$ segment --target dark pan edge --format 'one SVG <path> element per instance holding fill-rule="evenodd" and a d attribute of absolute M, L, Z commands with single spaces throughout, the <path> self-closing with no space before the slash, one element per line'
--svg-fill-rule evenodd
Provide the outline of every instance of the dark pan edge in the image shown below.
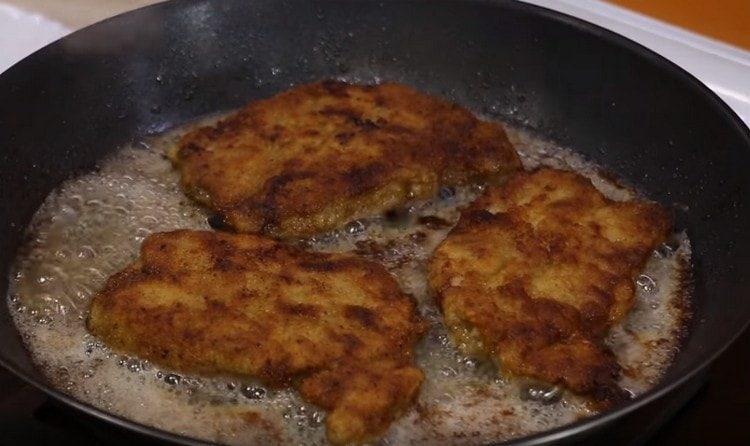
<path fill-rule="evenodd" d="M 186 445 L 210 445 L 217 444 L 194 439 L 166 431 L 109 413 L 69 395 L 59 391 L 45 382 L 36 381 L 15 368 L 0 357 L 0 365 L 30 385 L 58 401 L 77 410 L 118 427 L 156 438 L 160 440 Z"/>

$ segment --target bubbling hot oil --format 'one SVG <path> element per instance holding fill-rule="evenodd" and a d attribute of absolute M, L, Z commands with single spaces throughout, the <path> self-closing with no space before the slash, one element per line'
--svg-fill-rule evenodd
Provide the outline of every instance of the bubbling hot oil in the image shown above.
<path fill-rule="evenodd" d="M 19 254 L 12 272 L 9 303 L 16 325 L 35 362 L 56 387 L 81 400 L 123 417 L 182 435 L 228 444 L 265 444 L 271 442 L 313 445 L 325 443 L 324 411 L 305 402 L 292 390 L 266 388 L 259 382 L 227 377 L 201 377 L 163 369 L 146 361 L 113 352 L 86 332 L 85 321 L 90 299 L 108 277 L 136 259 L 140 243 L 150 233 L 181 228 L 208 229 L 207 213 L 187 200 L 178 187 L 178 177 L 162 154 L 175 143 L 176 133 L 142 147 L 124 149 L 103 163 L 97 171 L 68 182 L 48 197 L 34 217 L 29 230 L 30 240 Z M 493 366 L 461 354 L 450 341 L 427 289 L 424 264 L 458 218 L 460 209 L 481 193 L 481 186 L 442 190 L 438 197 L 380 217 L 355 221 L 336 231 L 299 241 L 305 248 L 322 251 L 352 251 L 384 264 L 405 290 L 417 299 L 420 311 L 431 327 L 417 348 L 417 362 L 427 375 L 415 406 L 393 424 L 381 444 L 488 443 L 548 430 L 594 414 L 582 399 L 556 389 L 500 377 Z M 676 234 L 653 254 L 637 281 L 635 305 L 628 317 L 611 331 L 607 341 L 623 367 L 622 386 L 637 396 L 657 383 L 678 349 L 687 311 L 685 288 L 691 247 L 685 234 Z M 631 190 L 609 182 L 579 156 L 523 131 L 508 129 L 527 169 L 542 165 L 576 170 L 592 179 L 595 185 L 612 199 L 625 200 L 637 195 Z"/>

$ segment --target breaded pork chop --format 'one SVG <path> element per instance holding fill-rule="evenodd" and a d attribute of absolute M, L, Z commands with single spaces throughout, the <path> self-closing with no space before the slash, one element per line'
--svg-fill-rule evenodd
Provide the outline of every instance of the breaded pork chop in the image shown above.
<path fill-rule="evenodd" d="M 378 436 L 414 400 L 424 375 L 412 362 L 412 348 L 424 329 L 411 299 L 400 290 L 385 268 L 352 255 L 311 253 L 254 235 L 182 230 L 151 235 L 143 243 L 139 260 L 108 280 L 104 289 L 93 298 L 88 323 L 90 331 L 116 349 L 141 356 L 163 366 L 189 372 L 251 376 L 275 386 L 294 385 L 307 400 L 328 410 L 326 424 L 329 441 L 338 444 L 364 441 Z"/>
<path fill-rule="evenodd" d="M 181 173 L 181 183 L 187 194 L 218 213 L 228 225 L 240 232 L 262 232 L 281 237 L 302 236 L 335 228 L 353 219 L 381 212 L 416 198 L 427 198 L 435 195 L 439 185 L 456 185 L 474 181 L 491 181 L 519 168 L 520 162 L 503 129 L 499 124 L 480 121 L 464 108 L 418 92 L 402 85 L 389 83 L 375 86 L 361 86 L 332 81 L 325 81 L 291 89 L 268 99 L 256 101 L 213 126 L 200 128 L 184 136 L 170 157 Z"/>
<path fill-rule="evenodd" d="M 616 384 L 620 369 L 613 355 L 601 342 L 612 324 L 622 319 L 631 307 L 634 295 L 634 279 L 652 251 L 668 235 L 669 223 L 664 211 L 656 204 L 636 201 L 618 202 L 607 199 L 585 178 L 574 173 L 543 168 L 533 173 L 519 173 L 502 186 L 490 188 L 463 213 L 457 225 L 437 249 L 429 264 L 429 279 L 449 329 L 457 343 L 465 345 L 471 353 L 493 359 L 503 371 L 563 386 L 606 405 L 622 397 L 623 393 Z"/>

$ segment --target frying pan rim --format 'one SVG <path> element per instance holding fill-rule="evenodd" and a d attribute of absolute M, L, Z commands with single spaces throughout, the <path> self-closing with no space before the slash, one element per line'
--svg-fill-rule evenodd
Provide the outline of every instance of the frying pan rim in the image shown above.
<path fill-rule="evenodd" d="M 642 58 L 710 100 L 708 105 L 727 122 L 732 124 L 745 141 L 745 149 L 750 149 L 750 130 L 732 109 L 702 82 L 679 66 L 648 48 L 621 35 L 579 18 L 543 7 L 517 0 L 463 0 L 469 4 L 488 4 L 521 11 L 540 18 L 554 21 L 626 50 Z M 541 445 L 563 440 L 571 440 L 589 431 L 593 431 L 662 397 L 681 386 L 706 368 L 748 329 L 750 322 L 750 318 L 742 324 L 740 329 L 726 339 L 719 348 L 709 354 L 696 366 L 669 381 L 661 381 L 653 388 L 625 404 L 609 411 L 549 430 L 499 443 L 503 445 Z M 112 414 L 55 389 L 44 380 L 37 380 L 14 366 L 10 361 L 0 355 L 0 365 L 32 386 L 58 401 L 96 418 L 141 435 L 186 445 L 216 444 L 173 433 Z M 141 13 L 146 10 L 164 8 L 177 8 L 176 4 L 190 2 L 190 0 L 167 0 L 116 15 L 73 32 L 43 47 L 12 66 L 7 71 L 13 70 L 29 57 L 40 57 L 45 50 L 77 35 L 87 33 L 89 29 L 101 26 L 107 22 L 120 20 L 124 15 Z M 403 2 L 414 3 L 428 3 L 424 0 L 385 0 L 389 3 Z M 329 2 L 338 2 L 344 0 L 321 0 Z"/>

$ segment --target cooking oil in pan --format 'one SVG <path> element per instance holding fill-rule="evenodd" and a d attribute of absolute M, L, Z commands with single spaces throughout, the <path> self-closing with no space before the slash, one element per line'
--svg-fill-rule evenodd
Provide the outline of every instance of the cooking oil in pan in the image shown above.
<path fill-rule="evenodd" d="M 136 259 L 140 243 L 150 233 L 181 228 L 209 229 L 206 212 L 190 202 L 179 189 L 178 177 L 162 154 L 173 144 L 179 132 L 142 146 L 124 149 L 104 162 L 97 171 L 65 183 L 48 197 L 34 217 L 29 230 L 29 241 L 19 254 L 12 272 L 9 303 L 16 325 L 35 362 L 54 386 L 85 402 L 122 417 L 179 434 L 227 444 L 262 444 L 277 442 L 314 445 L 325 443 L 324 411 L 301 400 L 294 391 L 267 388 L 257 381 L 225 377 L 206 378 L 163 369 L 144 360 L 115 353 L 85 331 L 85 320 L 90 299 L 109 276 Z M 340 230 L 298 242 L 309 249 L 324 251 L 352 251 L 384 264 L 407 292 L 413 294 L 431 328 L 417 348 L 417 362 L 427 375 L 415 406 L 392 425 L 382 444 L 476 444 L 502 440 L 547 430 L 593 414 L 583 400 L 553 387 L 536 386 L 522 380 L 501 378 L 493 367 L 461 354 L 454 348 L 440 322 L 439 312 L 427 293 L 424 263 L 458 218 L 460 208 L 479 194 L 481 186 L 442 190 L 438 197 L 383 216 L 351 222 Z M 634 309 L 622 323 L 614 328 L 607 340 L 624 369 L 621 385 L 637 396 L 656 384 L 677 351 L 687 312 L 685 289 L 691 247 L 685 234 L 674 234 L 669 243 L 655 252 L 638 280 Z M 523 131 L 508 130 L 528 169 L 542 164 L 576 170 L 592 179 L 595 185 L 614 200 L 634 198 L 635 192 L 609 182 L 579 156 Z"/>

